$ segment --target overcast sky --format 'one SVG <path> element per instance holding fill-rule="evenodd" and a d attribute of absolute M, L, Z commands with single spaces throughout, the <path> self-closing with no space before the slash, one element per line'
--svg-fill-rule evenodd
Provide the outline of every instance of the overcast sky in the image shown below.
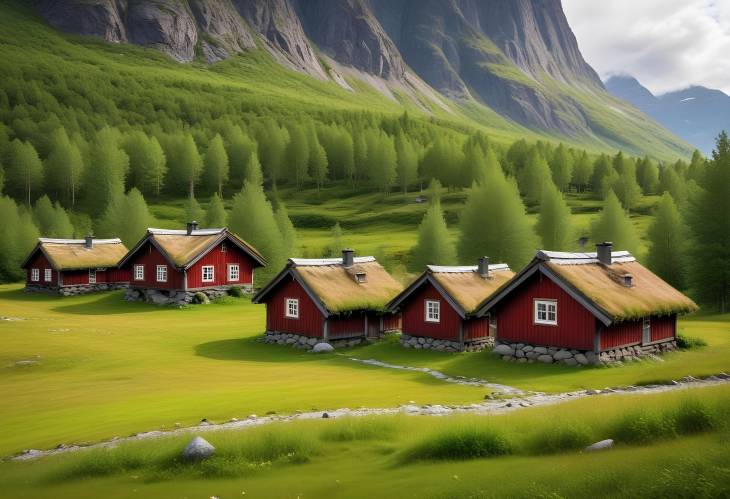
<path fill-rule="evenodd" d="M 585 59 L 604 78 L 613 73 L 630 73 L 654 93 L 658 94 L 696 84 L 719 89 L 730 95 L 730 0 L 563 0 L 564 9 Z"/>

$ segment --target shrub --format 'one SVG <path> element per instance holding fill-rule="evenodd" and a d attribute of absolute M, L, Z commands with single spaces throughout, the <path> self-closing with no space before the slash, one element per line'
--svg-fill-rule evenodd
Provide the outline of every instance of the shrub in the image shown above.
<path fill-rule="evenodd" d="M 244 293 L 241 287 L 237 286 L 233 286 L 228 290 L 229 295 L 238 298 L 244 297 Z"/>
<path fill-rule="evenodd" d="M 206 304 L 210 303 L 210 301 L 208 297 L 205 293 L 201 292 L 196 292 L 194 295 L 194 302 L 200 304 Z"/>
<path fill-rule="evenodd" d="M 701 338 L 691 337 L 687 336 L 682 333 L 677 333 L 676 338 L 677 348 L 688 350 L 707 346 L 707 342 Z"/>
<path fill-rule="evenodd" d="M 616 441 L 631 444 L 646 444 L 664 438 L 670 438 L 676 436 L 676 432 L 674 422 L 670 415 L 642 410 L 627 413 L 617 420 L 613 425 L 611 434 Z"/>
<path fill-rule="evenodd" d="M 492 457 L 506 455 L 512 452 L 512 444 L 504 435 L 493 428 L 476 425 L 470 425 L 451 428 L 437 432 L 419 442 L 406 451 L 403 456 L 405 461 L 422 460 L 460 460 Z"/>
<path fill-rule="evenodd" d="M 320 436 L 322 440 L 329 441 L 338 441 L 342 442 L 346 441 L 386 439 L 393 435 L 397 428 L 397 423 L 392 418 L 376 417 L 346 417 L 338 420 L 323 430 Z"/>
<path fill-rule="evenodd" d="M 679 405 L 673 415 L 675 421 L 676 431 L 680 434 L 689 434 L 712 430 L 719 426 L 719 421 L 716 412 L 701 402 L 695 399 L 685 399 Z"/>
<path fill-rule="evenodd" d="M 578 449 L 583 448 L 590 444 L 592 435 L 590 429 L 583 424 L 576 421 L 569 422 L 556 422 L 548 427 L 546 430 L 539 431 L 527 439 L 527 448 L 530 453 L 535 454 L 549 454 Z"/>

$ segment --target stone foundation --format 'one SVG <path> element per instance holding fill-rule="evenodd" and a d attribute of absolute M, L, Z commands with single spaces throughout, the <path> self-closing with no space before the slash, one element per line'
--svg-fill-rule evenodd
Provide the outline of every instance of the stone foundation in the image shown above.
<path fill-rule="evenodd" d="M 494 342 L 494 338 L 488 337 L 477 341 L 465 342 L 463 346 L 460 342 L 429 337 L 413 336 L 401 333 L 400 340 L 401 345 L 406 348 L 433 350 L 449 352 L 472 351 L 480 351 L 492 346 Z"/>
<path fill-rule="evenodd" d="M 184 306 L 192 304 L 206 303 L 214 299 L 229 295 L 229 291 L 230 287 L 219 287 L 196 291 L 183 291 L 152 289 L 128 288 L 125 294 L 125 301 L 141 301 L 158 305 L 165 305 Z M 252 287 L 241 287 L 245 294 L 250 294 L 252 291 Z M 205 299 L 199 299 L 200 294 L 204 295 Z"/>
<path fill-rule="evenodd" d="M 25 292 L 56 294 L 63 296 L 73 296 L 106 291 L 129 288 L 127 283 L 98 283 L 96 284 L 85 284 L 57 287 L 52 287 L 27 284 L 25 288 Z"/>
<path fill-rule="evenodd" d="M 269 344 L 289 345 L 295 348 L 306 350 L 310 350 L 318 343 L 325 342 L 322 338 L 316 338 L 290 333 L 271 331 L 266 331 L 263 341 Z M 332 339 L 326 342 L 335 348 L 347 348 L 356 346 L 366 341 L 365 337 L 355 337 L 357 338 Z"/>
<path fill-rule="evenodd" d="M 548 347 L 498 340 L 492 351 L 495 355 L 500 355 L 506 361 L 525 363 L 539 362 L 544 363 L 560 363 L 571 366 L 586 365 L 608 364 L 625 361 L 637 361 L 644 357 L 659 354 L 676 349 L 676 340 L 671 340 L 644 346 L 639 345 L 609 350 L 597 354 L 591 351 L 583 351 L 558 347 Z"/>

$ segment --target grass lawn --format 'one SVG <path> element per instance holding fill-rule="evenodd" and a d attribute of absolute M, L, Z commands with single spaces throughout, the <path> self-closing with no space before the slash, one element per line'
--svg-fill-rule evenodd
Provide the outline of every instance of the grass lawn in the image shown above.
<path fill-rule="evenodd" d="M 66 298 L 24 294 L 20 285 L 0 285 L 0 315 L 23 320 L 0 320 L 0 390 L 6 402 L 0 405 L 0 456 L 30 448 L 49 448 L 58 444 L 100 440 L 141 431 L 196 423 L 204 417 L 215 422 L 269 412 L 290 413 L 299 410 L 369 407 L 390 407 L 410 402 L 449 404 L 473 403 L 484 398 L 485 389 L 449 384 L 426 375 L 361 365 L 338 355 L 316 356 L 286 347 L 270 346 L 255 341 L 264 329 L 264 309 L 244 299 L 179 310 L 122 301 L 121 292 Z M 348 355 L 440 369 L 451 374 L 473 376 L 526 389 L 559 392 L 582 387 L 597 388 L 730 370 L 730 316 L 696 317 L 679 323 L 688 335 L 703 337 L 710 345 L 699 350 L 672 354 L 663 362 L 647 362 L 616 368 L 579 369 L 557 366 L 507 364 L 484 353 L 453 354 L 404 350 L 392 341 L 350 350 Z M 38 361 L 29 365 L 17 361 Z"/>
<path fill-rule="evenodd" d="M 394 416 L 292 422 L 234 432 L 215 432 L 204 435 L 217 449 L 217 456 L 200 464 L 181 464 L 175 457 L 190 439 L 186 436 L 121 445 L 118 449 L 86 451 L 27 462 L 0 463 L 0 494 L 4 497 L 64 498 L 107 497 L 205 498 L 212 497 L 443 497 L 725 497 L 729 491 L 730 436 L 724 415 L 730 401 L 730 386 L 719 386 L 681 393 L 617 396 L 578 400 L 556 406 L 534 408 L 499 416 L 450 416 L 446 418 Z M 413 458 L 413 451 L 435 441 L 451 453 L 449 458 Z M 591 454 L 579 452 L 588 443 L 608 437 L 616 439 L 616 449 Z M 507 442 L 506 455 L 491 454 L 486 436 L 495 435 Z M 636 421 L 663 422 L 654 427 Z"/>

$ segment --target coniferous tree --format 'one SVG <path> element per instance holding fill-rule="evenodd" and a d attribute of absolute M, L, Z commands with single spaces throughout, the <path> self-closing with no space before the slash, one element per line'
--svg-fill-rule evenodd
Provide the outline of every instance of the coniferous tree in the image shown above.
<path fill-rule="evenodd" d="M 591 233 L 592 240 L 596 242 L 611 241 L 616 250 L 626 250 L 636 255 L 639 248 L 639 241 L 634 227 L 613 191 L 609 191 L 604 203 L 603 209 L 598 219 L 593 222 Z"/>
<path fill-rule="evenodd" d="M 247 163 L 246 172 L 244 180 L 254 185 L 263 186 L 264 179 L 263 176 L 262 168 L 257 155 L 255 152 L 252 152 Z"/>
<path fill-rule="evenodd" d="M 296 245 L 297 245 L 296 231 L 288 215 L 286 208 L 283 204 L 279 204 L 278 208 L 275 212 L 275 217 L 278 229 L 282 237 L 282 252 L 285 258 L 290 258 L 295 256 Z"/>
<path fill-rule="evenodd" d="M 180 177 L 178 179 L 188 185 L 188 194 L 191 199 L 194 199 L 195 193 L 195 187 L 199 181 L 202 169 L 202 159 L 198 151 L 197 146 L 191 134 L 185 134 L 181 139 L 179 144 L 178 155 L 174 160 L 178 161 L 175 174 Z"/>
<path fill-rule="evenodd" d="M 642 194 L 641 189 L 636 180 L 635 168 L 633 162 L 624 161 L 621 171 L 618 172 L 618 177 L 611 185 L 612 189 L 621 202 L 622 206 L 627 210 L 633 209 L 640 199 Z"/>
<path fill-rule="evenodd" d="M 460 236 L 457 250 L 462 263 L 476 261 L 478 257 L 487 255 L 495 262 L 505 262 L 517 270 L 527 263 L 534 254 L 537 246 L 537 241 L 520 198 L 517 186 L 510 180 L 506 179 L 501 168 L 488 171 L 484 185 L 475 184 L 469 194 L 460 218 Z"/>
<path fill-rule="evenodd" d="M 263 122 L 257 129 L 256 138 L 258 145 L 258 155 L 264 170 L 268 176 L 273 187 L 275 188 L 281 175 L 286 172 L 282 172 L 287 156 L 287 148 L 290 138 L 290 134 L 286 129 L 282 128 L 271 118 L 266 118 Z"/>
<path fill-rule="evenodd" d="M 658 205 L 653 222 L 648 230 L 649 247 L 647 262 L 649 268 L 667 282 L 676 288 L 685 289 L 685 267 L 684 263 L 685 249 L 685 228 L 679 211 L 674 201 L 669 193 L 664 193 Z"/>
<path fill-rule="evenodd" d="M 354 164 L 355 168 L 354 179 L 359 180 L 367 178 L 368 164 L 368 147 L 365 135 L 362 130 L 358 130 L 353 136 L 353 146 Z"/>
<path fill-rule="evenodd" d="M 323 186 L 327 178 L 328 172 L 328 160 L 325 149 L 319 142 L 314 126 L 310 125 L 307 130 L 307 134 L 309 149 L 309 157 L 308 168 L 309 176 L 314 179 L 318 190 Z"/>
<path fill-rule="evenodd" d="M 464 186 L 468 186 L 475 182 L 482 182 L 487 168 L 486 161 L 486 153 L 479 143 L 469 140 L 464 145 L 464 162 L 461 168 L 461 175 Z"/>
<path fill-rule="evenodd" d="M 606 177 L 616 173 L 608 156 L 602 153 L 594 162 L 592 175 L 591 176 L 590 184 L 592 191 L 598 194 L 604 199 L 607 193 L 602 192 Z"/>
<path fill-rule="evenodd" d="M 397 158 L 397 177 L 403 194 L 407 194 L 408 186 L 413 184 L 416 180 L 418 175 L 418 156 L 410 140 L 401 132 L 395 137 L 395 143 Z"/>
<path fill-rule="evenodd" d="M 159 196 L 167 169 L 165 153 L 156 137 L 148 137 L 143 131 L 134 131 L 123 140 L 123 149 L 129 157 L 129 185 L 137 188 L 143 192 Z"/>
<path fill-rule="evenodd" d="M 0 282 L 13 282 L 23 278 L 24 273 L 20 265 L 37 241 L 39 234 L 30 214 L 26 211 L 19 209 L 14 200 L 8 197 L 0 197 L 0 237 Z"/>
<path fill-rule="evenodd" d="M 693 153 L 691 161 L 686 176 L 687 180 L 693 180 L 698 183 L 701 182 L 707 161 L 698 150 L 695 149 Z"/>
<path fill-rule="evenodd" d="M 451 265 L 456 264 L 456 251 L 455 246 L 451 239 L 441 207 L 439 196 L 434 193 L 431 197 L 431 203 L 425 214 L 419 227 L 417 244 L 412 248 L 411 268 L 417 272 L 423 271 L 428 264 Z M 432 180 L 429 192 L 437 193 L 441 184 L 436 180 Z"/>
<path fill-rule="evenodd" d="M 229 175 L 229 162 L 227 153 L 224 146 L 223 140 L 220 134 L 216 134 L 209 144 L 205 155 L 204 162 L 205 170 L 208 181 L 209 187 L 216 192 L 218 196 L 222 196 L 223 185 L 228 181 Z"/>
<path fill-rule="evenodd" d="M 153 219 L 142 194 L 137 188 L 132 188 L 128 193 L 114 196 L 110 201 L 104 214 L 96 226 L 96 233 L 103 237 L 119 237 L 126 246 L 131 248 L 144 236 L 146 229 L 150 226 Z"/>
<path fill-rule="evenodd" d="M 216 192 L 212 197 L 205 215 L 205 227 L 212 228 L 217 228 L 226 227 L 227 223 L 227 214 L 221 197 Z"/>
<path fill-rule="evenodd" d="M 661 169 L 659 177 L 660 181 L 659 189 L 659 193 L 669 192 L 673 199 L 679 206 L 683 206 L 687 196 L 687 188 L 684 181 L 672 166 L 667 165 Z"/>
<path fill-rule="evenodd" d="M 536 231 L 542 240 L 543 248 L 556 251 L 565 251 L 571 249 L 573 236 L 571 224 L 570 210 L 562 195 L 555 185 L 548 183 L 543 190 L 538 219 L 536 226 Z"/>
<path fill-rule="evenodd" d="M 637 163 L 637 169 L 636 174 L 638 182 L 644 195 L 650 195 L 656 193 L 659 183 L 659 170 L 655 162 L 647 156 L 645 157 Z"/>
<path fill-rule="evenodd" d="M 697 189 L 693 189 L 687 206 L 687 220 L 690 232 L 688 281 L 695 295 L 702 302 L 718 309 L 723 313 L 730 310 L 730 256 L 727 251 L 730 246 L 730 173 L 730 141 L 724 130 L 716 139 L 716 146 L 701 178 Z"/>
<path fill-rule="evenodd" d="M 330 243 L 325 247 L 324 254 L 325 257 L 336 257 L 345 247 L 343 240 L 343 231 L 338 221 L 331 229 L 330 238 Z"/>
<path fill-rule="evenodd" d="M 50 152 L 45 161 L 45 175 L 47 191 L 61 192 L 62 196 L 70 206 L 74 206 L 76 193 L 83 170 L 83 159 L 80 150 L 77 145 L 71 142 L 64 127 L 60 127 L 54 131 L 50 139 Z"/>
<path fill-rule="evenodd" d="M 58 202 L 54 206 L 46 194 L 36 201 L 33 211 L 33 215 L 34 221 L 40 232 L 44 237 L 59 238 L 69 238 L 73 236 L 74 228 L 67 213 Z"/>
<path fill-rule="evenodd" d="M 184 209 L 185 217 L 187 222 L 196 221 L 200 221 L 204 220 L 205 212 L 202 208 L 198 201 L 193 197 L 187 197 L 184 203 Z"/>
<path fill-rule="evenodd" d="M 587 153 L 583 151 L 576 160 L 573 170 L 572 182 L 576 187 L 576 189 L 580 192 L 584 191 L 586 187 L 589 183 L 593 172 L 593 165 Z"/>
<path fill-rule="evenodd" d="M 367 142 L 369 169 L 369 177 L 372 184 L 377 187 L 383 192 L 387 194 L 391 185 L 395 182 L 396 176 L 396 168 L 397 158 L 393 139 L 387 135 L 381 132 L 375 132 L 368 135 L 368 144 Z"/>
<path fill-rule="evenodd" d="M 550 168 L 547 162 L 542 156 L 537 149 L 533 149 L 529 155 L 526 164 L 521 170 L 518 178 L 521 193 L 525 196 L 526 201 L 530 204 L 538 204 L 542 196 L 542 191 L 546 184 L 553 181 Z"/>
<path fill-rule="evenodd" d="M 230 171 L 229 175 L 232 186 L 237 190 L 241 189 L 246 175 L 248 163 L 252 153 L 257 153 L 257 143 L 238 126 L 233 126 L 226 131 L 225 139 L 227 144 L 226 150 L 229 159 Z"/>
<path fill-rule="evenodd" d="M 531 150 L 530 146 L 525 139 L 519 139 L 512 144 L 506 153 L 505 162 L 507 165 L 506 172 L 513 176 L 517 177 L 526 164 Z"/>
<path fill-rule="evenodd" d="M 561 143 L 560 143 L 553 153 L 549 164 L 551 169 L 553 181 L 560 191 L 564 191 L 568 189 L 572 177 L 574 166 L 573 158 L 567 148 Z"/>
<path fill-rule="evenodd" d="M 124 195 L 124 182 L 129 163 L 129 157 L 119 146 L 119 133 L 115 130 L 105 127 L 97 133 L 94 141 L 90 149 L 89 167 L 85 169 L 84 187 L 87 209 L 90 214 L 102 214 L 106 209 L 107 205 L 114 197 Z"/>
<path fill-rule="evenodd" d="M 8 192 L 12 192 L 19 198 L 25 198 L 28 206 L 31 205 L 33 193 L 40 191 L 43 181 L 43 166 L 38 154 L 32 144 L 15 139 L 11 143 L 9 149 L 9 157 L 6 172 L 8 188 Z"/>
<path fill-rule="evenodd" d="M 301 186 L 308 178 L 308 169 L 310 154 L 310 147 L 304 127 L 296 123 L 292 123 L 288 128 L 290 139 L 286 151 L 286 162 L 290 170 L 289 174 L 295 181 L 297 186 Z"/>

